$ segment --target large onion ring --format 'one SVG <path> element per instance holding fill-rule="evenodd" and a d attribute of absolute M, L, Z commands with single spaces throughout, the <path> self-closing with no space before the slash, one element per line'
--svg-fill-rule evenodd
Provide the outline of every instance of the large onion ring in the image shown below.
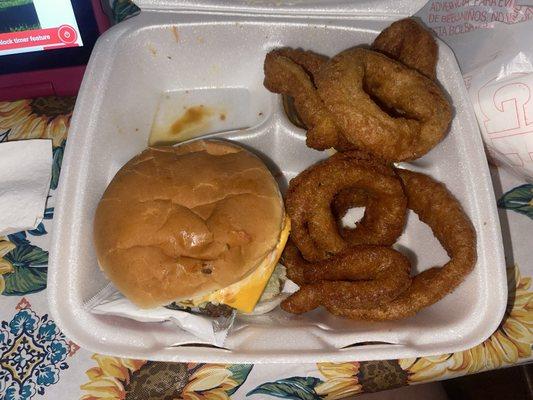
<path fill-rule="evenodd" d="M 353 319 L 386 320 L 405 318 L 415 314 L 422 309 L 435 303 L 456 288 L 474 268 L 477 259 L 475 230 L 458 201 L 447 190 L 444 185 L 423 174 L 405 170 L 398 170 L 398 174 L 402 180 L 408 200 L 408 207 L 416 213 L 422 222 L 426 223 L 449 255 L 450 261 L 443 266 L 436 266 L 422 272 L 415 276 L 410 287 L 401 295 L 389 303 L 367 308 L 349 308 L 339 303 L 327 309 L 334 314 Z"/>
<path fill-rule="evenodd" d="M 319 95 L 340 131 L 348 141 L 358 148 L 387 160 L 395 161 L 412 160 L 420 157 L 425 154 L 441 141 L 448 129 L 452 115 L 451 107 L 440 87 L 430 79 L 380 53 L 360 48 L 356 48 L 341 52 L 330 60 L 320 71 L 315 80 Z M 391 116 L 394 112 L 399 116 Z"/>
<path fill-rule="evenodd" d="M 391 245 L 402 232 L 405 222 L 406 202 L 401 183 L 392 168 L 383 164 L 381 160 L 374 159 L 362 152 L 352 152 L 338 153 L 326 160 L 310 167 L 290 182 L 286 197 L 286 209 L 291 219 L 292 227 L 291 237 L 306 259 L 310 261 L 323 260 L 352 246 L 360 244 L 373 245 Z M 332 212 L 331 206 L 335 200 L 335 196 L 346 189 L 354 189 L 362 191 L 368 196 L 369 201 L 363 218 L 354 230 L 345 230 L 341 233 L 338 228 L 338 222 Z"/>

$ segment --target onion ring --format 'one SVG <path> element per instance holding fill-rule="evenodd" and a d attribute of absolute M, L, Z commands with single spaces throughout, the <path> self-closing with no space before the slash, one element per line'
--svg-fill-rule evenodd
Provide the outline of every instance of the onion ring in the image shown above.
<path fill-rule="evenodd" d="M 301 120 L 308 130 L 306 142 L 307 146 L 321 150 L 327 149 L 333 147 L 337 143 L 338 137 L 338 130 L 330 114 L 324 106 L 310 77 L 303 68 L 290 58 L 283 55 L 288 53 L 289 49 L 284 51 L 273 51 L 267 54 L 264 64 L 264 86 L 272 92 L 277 93 L 286 94 L 294 98 L 294 105 Z"/>
<path fill-rule="evenodd" d="M 425 154 L 441 141 L 448 129 L 452 115 L 451 107 L 439 86 L 426 77 L 380 53 L 360 48 L 356 48 L 341 52 L 330 60 L 320 71 L 315 81 L 319 95 L 341 132 L 354 146 L 387 160 L 394 161 L 413 160 Z M 373 98 L 380 102 L 384 107 L 397 113 L 398 117 L 391 116 L 378 105 Z"/>
<path fill-rule="evenodd" d="M 373 49 L 383 53 L 389 57 L 399 61 L 407 66 L 416 70 L 432 80 L 436 80 L 436 67 L 438 56 L 438 46 L 432 34 L 415 20 L 411 18 L 407 18 L 395 22 L 380 33 L 374 41 L 372 45 Z"/>
<path fill-rule="evenodd" d="M 355 207 L 366 207 L 368 203 L 369 199 L 368 195 L 364 191 L 358 190 L 352 188 L 348 188 L 341 191 L 336 195 L 332 204 L 332 209 L 333 213 L 338 220 L 342 219 L 348 210 Z"/>
<path fill-rule="evenodd" d="M 275 50 L 275 53 L 281 56 L 291 59 L 295 63 L 302 67 L 309 75 L 313 81 L 318 74 L 322 67 L 326 64 L 329 59 L 328 57 L 309 51 L 299 49 L 285 48 Z"/>
<path fill-rule="evenodd" d="M 309 311 L 321 305 L 327 308 L 336 307 L 340 304 L 344 307 L 374 307 L 381 304 L 385 304 L 396 298 L 410 286 L 410 264 L 407 258 L 400 253 L 388 247 L 374 246 L 356 246 L 327 260 L 314 263 L 305 261 L 294 244 L 290 243 L 285 248 L 283 258 L 289 278 L 301 286 L 300 290 L 282 302 L 281 307 L 286 311 L 298 314 Z"/>
<path fill-rule="evenodd" d="M 405 197 L 401 207 L 395 207 L 388 210 L 388 213 L 384 214 L 379 206 L 379 200 L 362 190 L 349 188 L 339 192 L 335 197 L 332 206 L 333 215 L 337 218 L 340 233 L 344 240 L 351 244 L 357 245 L 362 243 L 380 245 L 392 245 L 401 234 L 404 228 L 406 200 Z M 365 211 L 361 220 L 355 222 L 356 228 L 349 228 L 342 226 L 341 220 L 349 209 L 355 207 L 364 207 Z"/>
<path fill-rule="evenodd" d="M 353 319 L 380 320 L 391 320 L 405 318 L 413 315 L 422 309 L 435 303 L 456 288 L 474 268 L 477 259 L 476 244 L 476 234 L 471 222 L 462 209 L 459 203 L 448 191 L 444 185 L 423 174 L 405 170 L 397 170 L 398 174 L 402 180 L 408 201 L 408 207 L 418 215 L 421 221 L 428 225 L 450 257 L 450 261 L 440 268 L 436 266 L 420 273 L 414 277 L 411 286 L 402 294 L 391 302 L 371 308 L 348 308 L 339 303 L 326 308 L 333 314 Z"/>
<path fill-rule="evenodd" d="M 286 197 L 286 209 L 291 219 L 292 227 L 291 237 L 307 261 L 323 260 L 352 246 L 360 244 L 373 245 L 391 245 L 401 233 L 405 224 L 406 200 L 401 183 L 392 168 L 362 152 L 352 151 L 353 152 L 338 153 L 326 160 L 312 166 L 300 174 L 290 182 Z M 365 215 L 359 224 L 353 230 L 343 230 L 344 238 L 337 228 L 337 221 L 331 210 L 331 206 L 337 194 L 348 188 L 364 191 L 369 199 Z"/>

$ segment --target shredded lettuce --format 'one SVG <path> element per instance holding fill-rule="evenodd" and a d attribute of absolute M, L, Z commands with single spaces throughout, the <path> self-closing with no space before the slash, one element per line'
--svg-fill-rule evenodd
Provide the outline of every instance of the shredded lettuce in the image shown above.
<path fill-rule="evenodd" d="M 262 302 L 270 300 L 278 295 L 281 291 L 284 283 L 286 279 L 286 270 L 284 266 L 278 263 L 275 268 L 258 302 Z"/>

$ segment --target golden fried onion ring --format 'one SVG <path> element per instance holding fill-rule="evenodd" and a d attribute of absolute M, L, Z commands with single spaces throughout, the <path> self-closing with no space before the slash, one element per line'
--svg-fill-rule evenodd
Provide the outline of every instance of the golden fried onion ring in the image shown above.
<path fill-rule="evenodd" d="M 450 261 L 443 266 L 436 266 L 422 272 L 415 276 L 410 287 L 398 297 L 391 302 L 367 308 L 349 308 L 339 302 L 333 306 L 326 308 L 334 314 L 353 319 L 380 320 L 391 320 L 405 318 L 413 315 L 422 309 L 434 304 L 456 288 L 474 268 L 477 258 L 475 231 L 469 219 L 458 202 L 447 190 L 444 185 L 423 174 L 405 170 L 398 170 L 398 174 L 402 180 L 408 200 L 408 207 L 416 213 L 422 222 L 426 223 L 449 255 Z"/>
<path fill-rule="evenodd" d="M 389 245 L 395 242 L 402 231 L 405 223 L 406 200 L 401 183 L 392 168 L 362 152 L 352 151 L 353 152 L 338 153 L 326 160 L 310 167 L 290 182 L 286 197 L 286 209 L 291 219 L 292 228 L 291 237 L 307 261 L 323 260 L 352 246 L 360 244 L 375 245 Z M 337 194 L 348 188 L 364 192 L 368 198 L 368 204 L 363 218 L 354 229 L 339 231 L 337 218 L 333 215 L 331 207 Z"/>
<path fill-rule="evenodd" d="M 337 128 L 329 113 L 320 99 L 313 83 L 304 68 L 291 59 L 283 55 L 288 53 L 281 51 L 274 51 L 267 54 L 264 64 L 264 86 L 269 90 L 276 93 L 282 93 L 291 96 L 294 100 L 294 105 L 301 120 L 308 130 L 307 135 L 306 144 L 310 147 L 321 150 L 327 149 L 336 145 L 338 138 Z"/>
<path fill-rule="evenodd" d="M 335 124 L 346 139 L 356 147 L 390 161 L 414 160 L 425 154 L 443 139 L 451 122 L 452 109 L 444 94 L 438 85 L 416 71 L 379 53 L 361 48 L 357 48 L 344 51 L 332 58 L 320 71 L 315 80 L 319 96 L 332 117 Z M 391 112 L 398 115 L 392 117 Z"/>
<path fill-rule="evenodd" d="M 321 305 L 327 308 L 334 308 L 340 305 L 344 308 L 367 308 L 390 302 L 397 297 L 410 286 L 410 264 L 407 258 L 400 253 L 388 247 L 376 246 L 355 246 L 329 259 L 314 263 L 305 261 L 294 244 L 290 243 L 285 248 L 283 259 L 289 278 L 300 285 L 300 290 L 292 295 L 282 303 L 281 307 L 286 311 L 299 314 L 309 311 Z"/>
<path fill-rule="evenodd" d="M 383 53 L 391 58 L 401 62 L 407 66 L 416 70 L 432 80 L 436 80 L 436 66 L 438 58 L 438 47 L 436 41 L 431 32 L 426 29 L 412 18 L 407 18 L 395 22 L 381 32 L 371 45 L 373 49 Z"/>

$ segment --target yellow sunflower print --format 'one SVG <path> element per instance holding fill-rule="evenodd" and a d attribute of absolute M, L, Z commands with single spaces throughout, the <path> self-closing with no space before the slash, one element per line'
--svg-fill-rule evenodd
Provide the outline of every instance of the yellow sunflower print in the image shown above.
<path fill-rule="evenodd" d="M 316 364 L 318 371 L 325 379 L 310 375 L 306 376 L 294 376 L 279 379 L 275 381 L 262 383 L 246 394 L 246 396 L 260 395 L 262 396 L 257 398 L 266 398 L 265 395 L 279 398 L 326 399 L 330 400 L 346 398 L 362 392 L 363 389 L 358 380 L 360 365 L 358 362 L 346 362 L 342 363 L 322 362 Z"/>
<path fill-rule="evenodd" d="M 357 375 L 359 371 L 359 362 L 336 363 L 324 362 L 322 363 L 317 363 L 317 368 L 326 379 L 325 381 L 317 385 L 314 389 L 316 393 L 322 398 L 330 400 L 341 399 L 362 392 L 362 387 L 358 381 Z"/>
<path fill-rule="evenodd" d="M 0 236 L 0 295 L 4 291 L 5 287 L 5 281 L 2 275 L 14 272 L 13 266 L 11 262 L 3 258 L 6 254 L 13 250 L 16 246 L 5 237 Z"/>
<path fill-rule="evenodd" d="M 0 102 L 0 137 L 7 135 L 7 140 L 36 139 L 52 139 L 53 147 L 59 147 L 66 138 L 75 100 L 75 97 L 44 97 L 42 98 L 21 100 L 12 102 Z"/>
<path fill-rule="evenodd" d="M 509 295 L 508 305 L 505 316 L 497 331 L 483 343 L 469 350 L 440 356 L 404 359 L 399 360 L 400 366 L 409 373 L 408 382 L 413 383 L 448 378 L 502 367 L 507 365 L 516 364 L 520 359 L 530 357 L 533 343 L 533 293 L 531 289 L 531 277 L 521 277 L 519 267 L 507 268 Z"/>
<path fill-rule="evenodd" d="M 146 362 L 141 360 L 131 360 L 95 354 L 91 357 L 98 363 L 98 367 L 93 367 L 85 372 L 91 381 L 81 386 L 81 389 L 89 392 L 81 398 L 84 400 L 109 399 L 124 399 L 124 384 L 129 383 L 131 373 L 140 369 Z"/>
<path fill-rule="evenodd" d="M 92 358 L 97 362 L 98 366 L 85 371 L 90 381 L 80 386 L 85 393 L 80 400 L 132 400 L 149 398 L 153 400 L 168 398 L 190 400 L 219 400 L 230 399 L 230 395 L 243 383 L 251 369 L 249 365 L 198 364 L 150 362 L 138 360 L 131 360 L 95 354 Z"/>

